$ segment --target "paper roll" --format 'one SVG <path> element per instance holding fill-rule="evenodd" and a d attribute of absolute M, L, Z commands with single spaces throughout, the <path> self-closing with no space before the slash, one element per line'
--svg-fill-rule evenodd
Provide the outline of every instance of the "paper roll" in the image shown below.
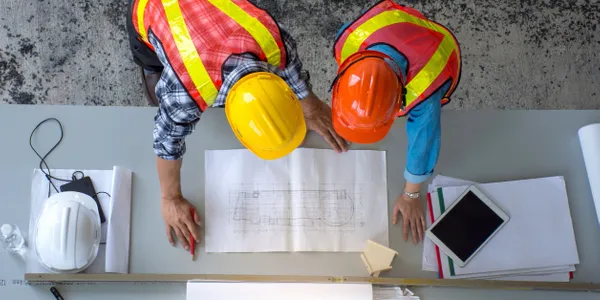
<path fill-rule="evenodd" d="M 600 224 L 600 124 L 590 124 L 579 129 L 578 133 L 581 146 L 590 186 L 599 224 Z"/>

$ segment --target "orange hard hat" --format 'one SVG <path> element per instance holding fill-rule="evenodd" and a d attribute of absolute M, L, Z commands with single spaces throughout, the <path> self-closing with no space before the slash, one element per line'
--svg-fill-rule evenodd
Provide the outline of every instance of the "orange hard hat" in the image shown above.
<path fill-rule="evenodd" d="M 342 137 L 351 142 L 364 144 L 377 142 L 384 138 L 390 129 L 401 107 L 403 89 L 401 79 L 386 61 L 389 57 L 379 52 L 373 51 L 361 51 L 347 58 L 339 69 L 337 78 L 333 85 L 332 106 L 332 116 L 334 129 Z"/>

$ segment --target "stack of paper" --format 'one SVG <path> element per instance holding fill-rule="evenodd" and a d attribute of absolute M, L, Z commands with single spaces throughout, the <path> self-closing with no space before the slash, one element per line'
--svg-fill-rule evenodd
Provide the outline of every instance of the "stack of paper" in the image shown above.
<path fill-rule="evenodd" d="M 568 282 L 579 261 L 564 179 L 560 177 L 554 177 L 497 183 L 479 184 L 449 177 L 437 176 L 429 187 L 427 220 L 429 225 L 434 221 L 471 185 L 475 185 L 501 209 L 510 217 L 509 221 L 473 258 L 467 265 L 461 268 L 427 238 L 425 241 L 423 259 L 423 270 L 438 271 L 441 278 L 458 279 L 484 279 L 499 280 Z"/>

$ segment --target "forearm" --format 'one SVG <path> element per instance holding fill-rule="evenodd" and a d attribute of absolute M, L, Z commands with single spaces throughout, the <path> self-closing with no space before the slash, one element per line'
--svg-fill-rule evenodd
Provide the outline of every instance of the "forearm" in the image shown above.
<path fill-rule="evenodd" d="M 182 164 L 182 159 L 174 160 L 167 160 L 157 157 L 157 168 L 158 172 L 161 191 L 161 199 L 173 199 L 182 197 L 180 176 L 180 172 Z"/>
<path fill-rule="evenodd" d="M 407 182 L 419 184 L 427 180 L 431 175 L 436 165 L 440 150 L 441 133 L 440 116 L 441 107 L 438 99 L 435 98 L 427 100 L 412 111 L 409 115 L 406 126 L 408 139 L 407 156 L 406 168 L 404 176 Z"/>

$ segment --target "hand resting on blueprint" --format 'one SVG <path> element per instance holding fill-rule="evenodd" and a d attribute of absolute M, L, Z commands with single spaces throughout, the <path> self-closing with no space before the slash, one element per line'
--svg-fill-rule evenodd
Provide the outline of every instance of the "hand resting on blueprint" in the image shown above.
<path fill-rule="evenodd" d="M 321 135 L 330 146 L 338 153 L 347 151 L 350 144 L 338 135 L 333 128 L 331 117 L 332 115 L 331 108 L 324 102 L 311 92 L 307 97 L 300 101 L 308 130 L 312 130 Z"/>
<path fill-rule="evenodd" d="M 192 241 L 190 239 L 190 232 L 197 244 L 200 241 L 197 229 L 197 225 L 201 225 L 200 219 L 196 213 L 192 219 L 191 209 L 195 209 L 184 197 L 176 197 L 167 199 L 163 198 L 161 202 L 161 207 L 163 218 L 166 224 L 167 236 L 169 241 L 174 247 L 175 241 L 173 237 L 173 232 L 175 233 L 182 246 L 185 250 L 189 250 L 190 245 Z"/>
<path fill-rule="evenodd" d="M 403 230 L 403 236 L 405 241 L 408 240 L 409 228 L 412 233 L 412 239 L 414 244 L 418 244 L 423 239 L 426 228 L 426 224 L 423 212 L 421 200 L 419 199 L 411 199 L 403 193 L 402 195 L 398 197 L 394 205 L 392 223 L 397 225 L 398 219 L 398 215 L 402 214 Z M 415 184 L 407 183 L 405 190 L 411 193 L 420 191 L 420 184 Z"/>

